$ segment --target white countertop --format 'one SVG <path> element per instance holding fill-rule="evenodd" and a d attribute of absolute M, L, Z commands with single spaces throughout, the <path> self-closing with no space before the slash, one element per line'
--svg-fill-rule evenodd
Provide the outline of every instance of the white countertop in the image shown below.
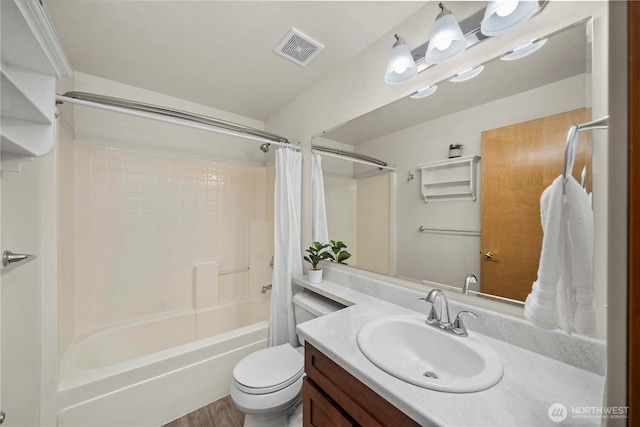
<path fill-rule="evenodd" d="M 515 426 L 600 425 L 600 417 L 584 415 L 590 408 L 601 408 L 603 399 L 604 377 L 478 333 L 469 328 L 469 333 L 481 337 L 498 352 L 504 364 L 504 376 L 498 384 L 484 391 L 472 393 L 449 393 L 430 390 L 404 382 L 383 371 L 371 363 L 358 348 L 356 336 L 360 328 L 369 321 L 388 315 L 417 313 L 408 309 L 325 280 L 319 284 L 311 284 L 302 278 L 293 280 L 296 284 L 349 306 L 339 311 L 298 325 L 297 330 L 302 337 L 366 385 L 423 426 Z M 562 423 L 555 423 L 548 416 L 550 405 L 561 402 L 568 410 L 568 417 Z M 582 415 L 572 415 L 572 410 L 579 411 Z"/>

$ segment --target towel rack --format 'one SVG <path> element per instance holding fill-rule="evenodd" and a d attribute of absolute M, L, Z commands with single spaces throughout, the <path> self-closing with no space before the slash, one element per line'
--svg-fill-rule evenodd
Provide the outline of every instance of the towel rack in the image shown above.
<path fill-rule="evenodd" d="M 572 172 L 575 159 L 577 140 L 577 134 L 582 131 L 596 130 L 601 129 L 608 129 L 609 121 L 609 116 L 602 117 L 604 118 L 577 125 L 572 125 L 569 130 L 565 150 L 563 171 L 562 175 L 563 179 L 563 194 L 565 193 L 565 189 L 567 178 Z"/>
<path fill-rule="evenodd" d="M 242 268 L 233 269 L 227 270 L 223 270 L 218 273 L 220 275 L 225 275 L 239 273 L 245 272 L 250 270 L 250 267 L 244 267 Z"/>
<path fill-rule="evenodd" d="M 470 236 L 480 236 L 482 232 L 474 230 L 450 229 L 439 229 L 427 228 L 421 225 L 418 230 L 420 233 L 437 234 L 453 235 Z"/>

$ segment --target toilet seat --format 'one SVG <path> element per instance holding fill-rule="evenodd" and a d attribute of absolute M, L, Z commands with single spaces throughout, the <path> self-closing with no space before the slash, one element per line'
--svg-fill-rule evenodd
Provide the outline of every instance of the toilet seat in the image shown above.
<path fill-rule="evenodd" d="M 251 395 L 263 395 L 277 392 L 286 388 L 297 382 L 304 375 L 304 357 L 295 349 L 289 343 L 264 349 L 251 354 L 242 359 L 233 369 L 233 384 L 238 390 Z"/>

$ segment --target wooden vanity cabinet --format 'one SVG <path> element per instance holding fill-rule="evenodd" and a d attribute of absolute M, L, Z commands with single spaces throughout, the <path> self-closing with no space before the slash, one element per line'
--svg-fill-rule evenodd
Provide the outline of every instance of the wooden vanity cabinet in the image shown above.
<path fill-rule="evenodd" d="M 305 371 L 307 375 L 304 381 L 303 396 L 304 427 L 327 427 L 331 426 L 342 427 L 352 426 L 379 427 L 420 426 L 416 422 L 354 377 L 314 347 L 307 342 L 305 346 Z"/>

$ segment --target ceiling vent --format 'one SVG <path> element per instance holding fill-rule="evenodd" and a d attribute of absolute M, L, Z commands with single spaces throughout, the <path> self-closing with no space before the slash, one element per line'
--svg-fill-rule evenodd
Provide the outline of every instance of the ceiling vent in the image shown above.
<path fill-rule="evenodd" d="M 324 46 L 307 36 L 292 28 L 285 37 L 274 50 L 275 53 L 303 67 L 307 66 L 324 48 Z"/>

